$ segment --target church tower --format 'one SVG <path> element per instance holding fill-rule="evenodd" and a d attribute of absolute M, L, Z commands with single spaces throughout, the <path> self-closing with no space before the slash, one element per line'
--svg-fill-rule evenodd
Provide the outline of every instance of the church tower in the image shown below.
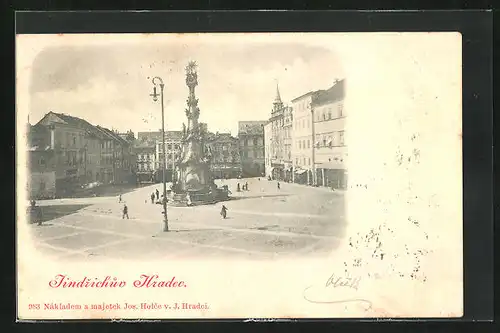
<path fill-rule="evenodd" d="M 283 108 L 283 102 L 282 102 L 279 90 L 279 87 L 277 83 L 276 88 L 276 96 L 273 103 L 273 112 L 277 112 L 279 110 Z"/>

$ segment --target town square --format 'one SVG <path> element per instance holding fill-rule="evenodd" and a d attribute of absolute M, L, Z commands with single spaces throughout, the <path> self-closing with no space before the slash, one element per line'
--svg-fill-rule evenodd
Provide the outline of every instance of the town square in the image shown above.
<path fill-rule="evenodd" d="M 168 207 L 169 233 L 163 232 L 161 205 L 151 204 L 147 197 L 154 187 L 161 189 L 161 185 L 151 185 L 126 194 L 121 197 L 129 208 L 130 219 L 122 219 L 121 205 L 116 197 L 106 197 L 71 199 L 58 199 L 39 202 L 43 210 L 44 205 L 61 207 L 71 205 L 81 208 L 75 213 L 44 222 L 41 226 L 31 225 L 37 249 L 60 260 L 84 260 L 115 259 L 119 260 L 142 259 L 205 257 L 216 258 L 238 257 L 253 259 L 290 258 L 305 255 L 312 256 L 325 255 L 331 252 L 342 238 L 345 226 L 343 194 L 322 189 L 287 183 L 278 191 L 275 181 L 253 178 L 248 180 L 249 191 L 235 194 L 232 199 L 223 203 L 229 208 L 226 220 L 219 215 L 220 204 L 189 207 Z M 235 188 L 238 180 L 224 180 L 231 188 Z"/>
<path fill-rule="evenodd" d="M 143 78 L 149 89 L 149 95 L 141 96 L 141 100 L 148 100 L 149 113 L 144 113 L 142 124 L 122 122 L 118 113 L 116 123 L 98 124 L 82 116 L 49 108 L 46 113 L 40 108 L 41 119 L 32 124 L 28 118 L 27 131 L 28 175 L 26 208 L 36 248 L 60 259 L 93 260 L 103 258 L 124 259 L 141 259 L 239 256 L 253 259 L 289 257 L 307 255 L 328 255 L 342 239 L 345 227 L 345 192 L 347 188 L 347 146 L 345 136 L 346 114 L 343 106 L 345 82 L 335 73 L 326 74 L 322 89 L 296 89 L 298 96 L 284 94 L 278 79 L 266 80 L 273 96 L 262 104 L 266 110 L 261 117 L 235 112 L 227 122 L 224 114 L 210 111 L 210 117 L 205 116 L 204 101 L 214 98 L 203 93 L 208 83 L 201 74 L 204 70 L 195 59 L 189 61 L 171 66 L 178 71 L 175 82 L 167 75 L 151 75 Z M 170 101 L 180 99 L 168 92 L 178 88 L 184 98 L 184 110 L 173 110 Z M 35 79 L 35 84 L 45 89 L 52 84 Z M 248 92 L 241 91 L 238 96 L 248 99 Z M 58 102 L 43 100 L 40 104 L 51 105 Z M 153 127 L 160 130 L 142 130 Z"/>

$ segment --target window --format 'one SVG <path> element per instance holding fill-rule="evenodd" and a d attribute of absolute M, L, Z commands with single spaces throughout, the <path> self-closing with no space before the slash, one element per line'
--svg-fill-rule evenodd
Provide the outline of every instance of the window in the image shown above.
<path fill-rule="evenodd" d="M 339 134 L 339 142 L 340 140 L 339 144 L 343 146 L 345 145 L 344 138 L 344 131 L 340 131 Z"/>
<path fill-rule="evenodd" d="M 327 141 L 326 136 L 323 136 L 323 146 L 326 146 L 327 145 Z"/>
<path fill-rule="evenodd" d="M 327 115 L 324 111 L 323 113 L 323 120 L 326 120 L 327 119 Z"/>
<path fill-rule="evenodd" d="M 253 144 L 254 146 L 258 146 L 258 138 L 254 138 L 253 140 Z"/>
<path fill-rule="evenodd" d="M 302 145 L 300 140 L 298 143 L 300 143 L 298 145 L 300 150 L 301 148 L 302 150 Z"/>
<path fill-rule="evenodd" d="M 307 148 L 310 148 L 310 141 L 308 138 L 307 143 Z"/>
<path fill-rule="evenodd" d="M 332 119 L 332 109 L 330 108 L 328 108 L 328 119 Z"/>
<path fill-rule="evenodd" d="M 45 166 L 45 160 L 43 156 L 41 158 L 40 156 L 39 162 L 40 167 L 41 166 Z"/>
<path fill-rule="evenodd" d="M 295 161 L 296 165 L 300 164 L 299 163 L 299 159 L 297 157 Z"/>
<path fill-rule="evenodd" d="M 312 159 L 308 158 L 308 165 L 311 165 L 311 160 Z"/>
<path fill-rule="evenodd" d="M 168 144 L 167 146 L 167 150 L 172 150 L 172 144 Z"/>
<path fill-rule="evenodd" d="M 342 117 L 344 115 L 343 108 L 343 103 L 339 103 L 338 108 L 339 117 Z"/>
<path fill-rule="evenodd" d="M 306 159 L 304 156 L 303 161 L 303 165 L 306 165 Z"/>

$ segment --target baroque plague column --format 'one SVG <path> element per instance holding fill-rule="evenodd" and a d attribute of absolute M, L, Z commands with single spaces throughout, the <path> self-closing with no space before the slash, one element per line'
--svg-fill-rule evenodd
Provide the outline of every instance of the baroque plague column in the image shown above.
<path fill-rule="evenodd" d="M 186 83 L 189 89 L 189 96 L 186 103 L 188 107 L 185 111 L 187 118 L 187 127 L 183 123 L 182 151 L 179 159 L 176 164 L 177 168 L 177 181 L 173 189 L 174 195 L 174 202 L 178 203 L 187 201 L 188 206 L 192 200 L 201 203 L 205 201 L 214 201 L 217 189 L 210 172 L 210 152 L 208 148 L 204 146 L 203 134 L 200 129 L 199 120 L 200 109 L 198 107 L 198 100 L 195 95 L 195 88 L 198 84 L 197 75 L 197 66 L 196 62 L 192 61 L 186 66 Z"/>

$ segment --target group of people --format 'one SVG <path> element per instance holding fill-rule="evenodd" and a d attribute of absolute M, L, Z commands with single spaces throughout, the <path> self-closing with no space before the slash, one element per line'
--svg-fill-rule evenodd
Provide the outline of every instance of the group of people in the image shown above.
<path fill-rule="evenodd" d="M 157 202 L 158 200 L 159 202 L 159 191 L 157 188 L 156 191 L 152 193 L 150 197 L 151 199 L 151 203 L 154 204 L 155 202 L 155 197 Z"/>
<path fill-rule="evenodd" d="M 157 189 L 150 195 L 151 203 L 154 204 L 155 202 L 155 198 L 158 203 L 160 199 L 160 194 L 158 189 Z M 249 190 L 248 186 L 248 182 L 244 182 L 246 183 L 241 186 L 240 183 L 237 183 L 237 192 L 245 191 Z M 224 205 L 223 204 L 220 213 L 223 219 L 227 219 L 227 214 L 228 208 Z M 122 212 L 123 213 L 122 218 L 123 220 L 126 216 L 128 220 L 129 219 L 128 212 L 128 208 L 126 204 L 124 204 Z M 119 197 L 119 202 L 121 203 L 122 202 L 122 198 L 121 193 Z M 278 180 L 277 184 L 277 188 L 280 189 L 280 183 Z M 189 195 L 188 200 L 190 204 L 191 199 Z M 226 184 L 223 188 L 228 189 L 228 188 Z M 162 198 L 163 200 L 163 196 L 162 194 Z"/>
<path fill-rule="evenodd" d="M 248 182 L 244 183 L 246 184 L 242 184 L 244 185 L 240 187 L 240 183 L 237 183 L 237 192 L 241 192 L 241 190 L 248 191 Z"/>

